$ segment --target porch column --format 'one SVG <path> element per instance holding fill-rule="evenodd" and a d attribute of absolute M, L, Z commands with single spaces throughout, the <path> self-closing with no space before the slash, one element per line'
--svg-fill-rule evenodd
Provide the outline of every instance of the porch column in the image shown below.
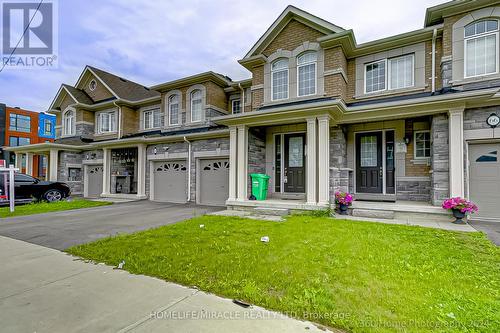
<path fill-rule="evenodd" d="M 15 155 L 15 167 L 19 169 L 20 171 L 22 167 L 22 162 L 23 154 L 21 153 L 16 152 Z"/>
<path fill-rule="evenodd" d="M 248 128 L 244 125 L 239 125 L 237 128 L 237 146 L 238 144 L 237 151 L 237 200 L 242 201 L 247 199 L 248 174 L 247 169 L 248 139 Z"/>
<path fill-rule="evenodd" d="M 26 152 L 26 174 L 31 175 L 29 176 L 34 176 L 34 172 L 33 163 L 34 162 L 33 155 L 34 157 L 33 153 L 28 152 L 27 154 Z"/>
<path fill-rule="evenodd" d="M 449 109 L 449 157 L 450 197 L 464 197 L 464 171 L 463 122 L 464 108 L 459 108 L 455 109 Z"/>
<path fill-rule="evenodd" d="M 330 119 L 328 115 L 318 117 L 318 181 L 319 185 L 318 198 L 318 205 L 324 205 L 329 204 L 329 171 L 330 165 L 329 148 L 330 136 L 329 121 Z"/>
<path fill-rule="evenodd" d="M 229 168 L 229 196 L 228 200 L 236 200 L 237 196 L 237 157 L 238 159 L 237 152 L 237 128 L 233 126 L 229 128 L 230 136 L 230 145 Z"/>
<path fill-rule="evenodd" d="M 307 146 L 306 167 L 306 198 L 307 204 L 312 205 L 316 205 L 317 201 L 317 181 L 316 177 L 317 173 L 317 166 L 316 162 L 317 156 L 317 147 L 316 143 L 317 139 L 316 128 L 316 117 L 306 118 L 307 123 L 307 127 L 306 142 Z"/>
<path fill-rule="evenodd" d="M 111 160 L 111 152 L 109 148 L 103 148 L 103 190 L 102 195 L 105 195 L 110 194 L 110 180 Z"/>
<path fill-rule="evenodd" d="M 49 153 L 48 174 L 48 180 L 51 181 L 57 181 L 58 167 L 58 150 L 54 149 L 51 149 Z"/>
<path fill-rule="evenodd" d="M 138 157 L 137 166 L 138 164 L 137 173 L 137 178 L 138 176 L 137 185 L 137 196 L 140 197 L 145 197 L 146 195 L 145 189 L 146 181 L 146 172 L 145 174 L 146 166 L 146 145 L 142 144 L 143 145 L 138 145 Z"/>

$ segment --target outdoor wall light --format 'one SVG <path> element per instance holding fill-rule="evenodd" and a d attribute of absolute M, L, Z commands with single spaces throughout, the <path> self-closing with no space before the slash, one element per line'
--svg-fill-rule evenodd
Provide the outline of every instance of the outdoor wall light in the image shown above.
<path fill-rule="evenodd" d="M 168 146 L 164 146 L 163 148 L 166 153 L 169 149 L 169 147 Z"/>
<path fill-rule="evenodd" d="M 156 145 L 153 149 L 153 154 L 156 155 L 157 153 L 157 149 Z"/>
<path fill-rule="evenodd" d="M 407 136 L 405 136 L 404 139 L 405 144 L 408 145 L 411 141 L 411 137 Z"/>

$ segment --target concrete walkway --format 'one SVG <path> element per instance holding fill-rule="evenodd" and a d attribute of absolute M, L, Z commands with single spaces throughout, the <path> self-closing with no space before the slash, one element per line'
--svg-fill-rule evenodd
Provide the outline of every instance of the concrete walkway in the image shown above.
<path fill-rule="evenodd" d="M 105 265 L 86 263 L 56 250 L 0 236 L 0 323 L 2 332 L 38 332 L 216 332 L 331 332 L 322 330 L 309 322 L 298 321 L 257 307 L 243 308 L 226 299 L 175 284 L 144 276 L 130 274 L 121 270 L 115 270 Z"/>

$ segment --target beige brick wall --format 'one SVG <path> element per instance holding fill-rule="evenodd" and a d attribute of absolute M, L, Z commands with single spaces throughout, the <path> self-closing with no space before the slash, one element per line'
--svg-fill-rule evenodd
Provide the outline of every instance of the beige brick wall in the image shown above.
<path fill-rule="evenodd" d="M 452 30 L 453 30 L 452 26 L 461 18 L 468 14 L 459 14 L 461 15 L 457 15 L 444 18 L 443 36 L 442 45 L 442 50 L 443 56 L 448 56 L 452 55 Z"/>
<path fill-rule="evenodd" d="M 259 85 L 264 83 L 264 67 L 263 65 L 261 66 L 257 66 L 252 69 L 252 85 Z"/>
<path fill-rule="evenodd" d="M 324 81 L 324 90 L 326 96 L 337 97 L 343 98 L 345 101 L 347 97 L 347 83 L 344 78 L 341 74 L 334 74 L 325 76 Z M 348 69 L 347 60 L 341 47 L 334 47 L 336 48 L 326 49 L 324 54 L 325 58 L 324 70 L 325 71 L 342 69 L 345 74 L 348 75 Z"/>
<path fill-rule="evenodd" d="M 262 53 L 266 56 L 270 55 L 279 49 L 282 49 L 291 51 L 303 44 L 304 41 L 316 41 L 316 39 L 324 35 L 324 34 L 299 22 L 295 20 L 291 20 L 272 42 L 270 43 Z"/>
<path fill-rule="evenodd" d="M 212 105 L 227 112 L 229 112 L 227 96 L 223 88 L 212 82 L 207 82 L 205 84 L 207 91 L 207 104 Z"/>
<path fill-rule="evenodd" d="M 129 107 L 123 106 L 121 108 L 121 118 L 122 135 L 126 135 L 130 134 L 137 133 L 139 129 L 140 118 L 140 114 L 138 110 L 135 110 Z"/>
<path fill-rule="evenodd" d="M 347 86 L 345 80 L 341 74 L 331 75 L 325 76 L 324 81 L 325 92 L 326 96 L 333 97 L 339 97 L 346 100 L 347 92 Z"/>
<path fill-rule="evenodd" d="M 75 104 L 75 101 L 68 95 L 66 95 L 66 96 L 62 101 L 60 105 L 60 109 L 63 111 L 65 111 L 65 110 L 69 105 L 74 104 Z"/>
<path fill-rule="evenodd" d="M 346 102 L 351 102 L 354 100 L 353 97 L 355 94 L 356 85 L 355 74 L 356 64 L 355 59 L 349 59 L 347 62 L 347 74 L 348 80 L 347 85 Z"/>
<path fill-rule="evenodd" d="M 257 89 L 259 90 L 254 90 L 252 94 L 252 111 L 262 106 L 262 104 L 264 100 L 264 90 L 262 89 Z"/>
<path fill-rule="evenodd" d="M 416 164 L 414 161 L 414 144 L 415 146 L 414 138 L 414 134 L 415 130 L 413 126 L 414 122 L 424 123 L 429 121 L 425 118 L 416 118 L 414 119 L 407 119 L 405 122 L 405 135 L 411 137 L 411 141 L 409 145 L 407 145 L 407 151 L 405 157 L 405 176 L 413 177 L 426 176 L 430 176 L 430 166 L 423 164 Z M 427 127 L 421 128 L 424 130 L 430 129 L 430 123 Z"/>

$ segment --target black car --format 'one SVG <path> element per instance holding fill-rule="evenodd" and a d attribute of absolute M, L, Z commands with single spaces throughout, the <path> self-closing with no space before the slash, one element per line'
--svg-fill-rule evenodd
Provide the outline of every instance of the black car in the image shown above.
<path fill-rule="evenodd" d="M 19 173 L 15 173 L 15 198 L 16 202 L 20 202 L 38 200 L 38 201 L 43 200 L 50 202 L 59 201 L 69 196 L 71 192 L 69 186 L 65 183 L 61 182 L 43 181 L 25 174 Z M 4 185 L 0 186 L 0 192 L 5 192 Z"/>

